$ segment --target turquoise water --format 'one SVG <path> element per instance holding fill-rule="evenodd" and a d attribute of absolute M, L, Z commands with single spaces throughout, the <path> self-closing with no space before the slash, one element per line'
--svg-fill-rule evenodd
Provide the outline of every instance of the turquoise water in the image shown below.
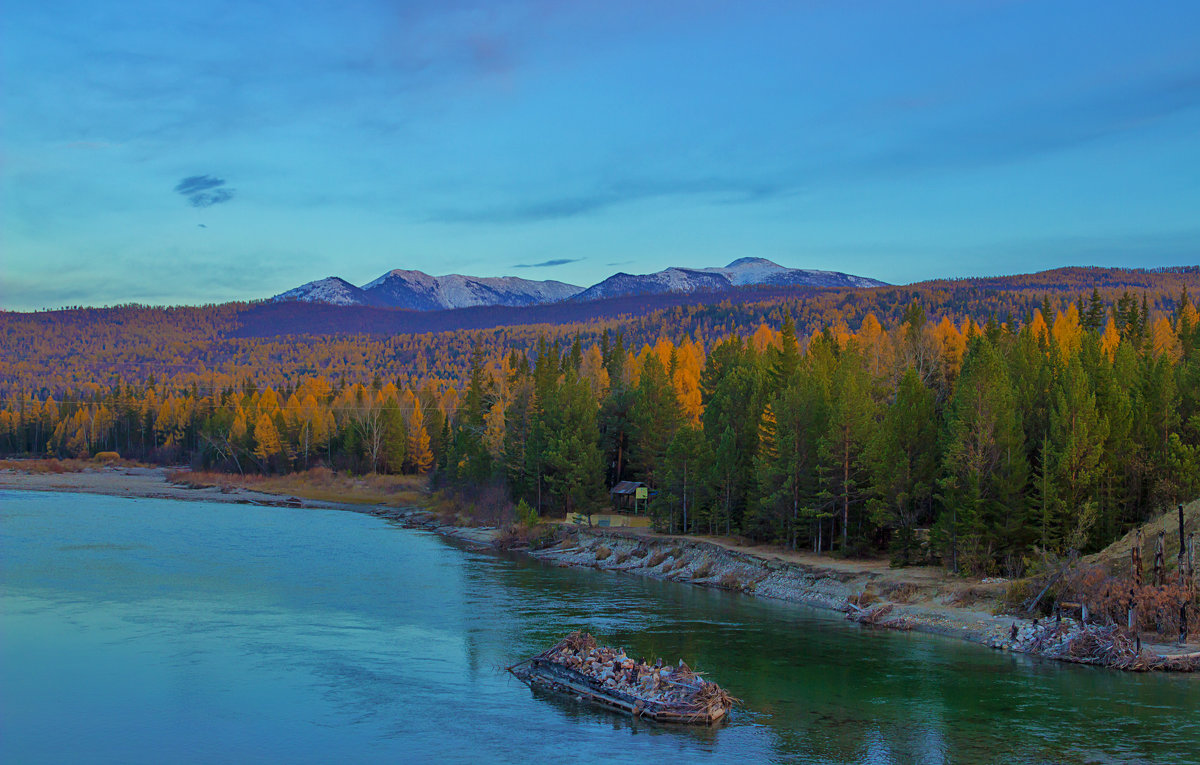
<path fill-rule="evenodd" d="M 0 763 L 313 762 L 620 762 L 771 761 L 836 763 L 983 762 L 1200 762 L 1200 677 L 1128 675 L 1007 655 L 950 639 L 860 629 L 827 612 L 614 574 L 547 567 L 527 560 L 467 551 L 435 536 L 355 513 L 41 493 L 0 492 Z M 529 690 L 502 669 L 581 626 L 637 655 L 685 657 L 746 702 L 729 723 L 712 730 L 671 729 L 640 723 Z"/>

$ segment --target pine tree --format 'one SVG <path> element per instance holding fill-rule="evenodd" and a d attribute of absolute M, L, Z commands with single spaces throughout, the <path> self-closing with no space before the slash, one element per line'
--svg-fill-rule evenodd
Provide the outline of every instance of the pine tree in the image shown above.
<path fill-rule="evenodd" d="M 579 378 L 573 369 L 568 368 L 564 380 L 547 403 L 545 409 L 547 440 L 545 452 L 545 479 L 551 499 L 557 503 L 567 515 L 587 505 L 600 495 L 602 471 L 599 437 L 596 421 L 597 409 L 588 384 Z"/>
<path fill-rule="evenodd" d="M 1020 418 L 1010 380 L 998 351 L 985 337 L 973 341 L 946 413 L 944 475 L 939 481 L 940 499 L 944 508 L 936 527 L 938 539 L 954 572 L 964 567 L 975 572 L 985 571 L 995 560 L 1000 549 L 1017 547 L 1013 540 L 1002 538 L 1005 531 L 1019 526 L 1019 519 L 1024 516 L 1022 498 L 1028 475 Z"/>
<path fill-rule="evenodd" d="M 1104 443 L 1108 435 L 1108 423 L 1098 410 L 1095 398 L 1080 360 L 1077 356 L 1071 358 L 1057 384 L 1054 405 L 1051 412 L 1047 443 L 1050 453 L 1042 456 L 1054 490 L 1042 532 L 1043 545 L 1062 554 L 1071 549 L 1082 550 L 1099 515 L 1099 492 L 1103 475 Z"/>
<path fill-rule="evenodd" d="M 385 473 L 401 473 L 404 467 L 408 450 L 408 435 L 403 416 L 394 400 L 382 410 L 383 446 L 380 457 L 381 465 Z"/>
<path fill-rule="evenodd" d="M 530 468 L 534 463 L 529 454 L 530 442 L 535 423 L 540 417 L 532 375 L 527 371 L 520 371 L 510 383 L 511 397 L 505 419 L 504 459 L 505 473 L 514 498 L 537 503 L 538 477 L 530 473 Z"/>
<path fill-rule="evenodd" d="M 902 566 L 914 562 L 917 550 L 916 528 L 924 520 L 931 518 L 933 490 L 937 466 L 937 416 L 933 392 L 923 384 L 914 368 L 909 367 L 900 381 L 895 397 L 869 441 L 868 460 L 873 498 L 871 502 L 871 518 L 876 524 L 893 531 L 891 546 L 894 561 Z"/>
<path fill-rule="evenodd" d="M 785 542 L 794 550 L 798 547 L 802 529 L 814 516 L 813 512 L 819 501 L 817 484 L 819 436 L 825 431 L 825 409 L 823 405 L 823 392 L 815 387 L 807 374 L 801 372 L 775 399 L 764 411 L 760 424 L 758 450 L 755 458 L 756 498 L 754 505 L 754 518 L 759 528 L 759 537 Z"/>
<path fill-rule="evenodd" d="M 827 429 L 821 438 L 820 451 L 831 496 L 836 499 L 836 506 L 841 518 L 841 547 L 843 554 L 851 551 L 849 539 L 852 507 L 859 507 L 863 501 L 863 471 L 864 453 L 874 416 L 874 405 L 869 392 L 869 385 L 863 359 L 856 348 L 850 347 L 839 357 L 828 386 L 829 416 Z"/>
<path fill-rule="evenodd" d="M 632 424 L 633 436 L 631 448 L 638 470 L 648 483 L 655 484 L 668 447 L 682 421 L 682 414 L 673 388 L 657 354 L 651 353 L 646 356 L 641 373 L 632 412 Z"/>
<path fill-rule="evenodd" d="M 659 496 L 655 499 L 655 508 L 665 507 L 667 511 L 669 532 L 675 533 L 675 511 L 679 510 L 680 530 L 684 533 L 690 533 L 698 525 L 700 508 L 707 501 L 709 492 L 708 478 L 711 474 L 712 452 L 702 430 L 695 426 L 683 425 L 676 432 L 665 453 Z"/>
<path fill-rule="evenodd" d="M 1093 332 L 1100 332 L 1105 323 L 1106 311 L 1104 303 L 1100 296 L 1098 289 L 1094 287 L 1086 310 L 1083 314 L 1083 325 L 1086 330 Z"/>
<path fill-rule="evenodd" d="M 717 487 L 723 523 L 727 534 L 740 525 L 747 506 L 748 493 L 754 472 L 753 461 L 758 439 L 757 428 L 764 407 L 762 391 L 762 372 L 753 353 L 735 336 L 715 345 L 701 376 L 701 388 L 704 404 L 702 423 L 706 436 L 716 452 L 712 481 Z"/>
<path fill-rule="evenodd" d="M 777 349 L 773 347 L 768 350 L 769 368 L 769 376 L 772 392 L 778 392 L 788 386 L 795 376 L 800 366 L 800 357 L 794 322 L 791 314 L 786 314 L 781 329 L 780 347 Z"/>

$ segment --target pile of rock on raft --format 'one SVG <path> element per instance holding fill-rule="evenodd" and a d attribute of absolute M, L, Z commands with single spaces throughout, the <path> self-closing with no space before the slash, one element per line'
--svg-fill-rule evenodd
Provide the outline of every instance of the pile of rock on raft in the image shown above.
<path fill-rule="evenodd" d="M 577 631 L 571 633 L 557 644 L 543 653 L 539 658 L 580 673 L 606 690 L 617 691 L 647 702 L 678 708 L 728 710 L 736 701 L 715 683 L 707 681 L 681 660 L 676 666 L 664 666 L 661 660 L 653 664 L 629 657 L 623 650 L 598 645 L 591 635 Z"/>

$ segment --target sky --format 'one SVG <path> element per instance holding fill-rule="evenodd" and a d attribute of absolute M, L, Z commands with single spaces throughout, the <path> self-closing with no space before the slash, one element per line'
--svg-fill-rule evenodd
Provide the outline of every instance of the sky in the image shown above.
<path fill-rule="evenodd" d="M 1066 265 L 1161 266 L 1200 263 L 1200 2 L 844 2 L 662 2 L 518 0 L 212 2 L 7 0 L 0 30 L 0 307 L 11 310 L 127 303 L 188 304 L 262 298 L 331 274 L 361 285 L 393 268 L 594 283 L 617 271 L 644 273 L 671 266 L 713 267 L 749 255 L 792 267 L 838 270 L 901 284 L 933 278 L 1023 273 Z"/>

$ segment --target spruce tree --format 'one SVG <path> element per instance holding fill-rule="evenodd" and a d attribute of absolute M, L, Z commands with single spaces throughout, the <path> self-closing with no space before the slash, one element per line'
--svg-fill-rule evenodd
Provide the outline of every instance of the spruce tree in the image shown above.
<path fill-rule="evenodd" d="M 937 416 L 933 392 L 922 382 L 913 367 L 909 367 L 900 381 L 895 397 L 872 436 L 868 447 L 868 460 L 873 498 L 870 504 L 872 522 L 892 532 L 891 547 L 894 562 L 905 566 L 915 561 L 917 550 L 916 528 L 924 521 L 931 519 L 933 490 L 937 467 Z"/>
<path fill-rule="evenodd" d="M 1051 411 L 1047 443 L 1049 454 L 1042 457 L 1054 489 L 1042 532 L 1043 543 L 1055 552 L 1064 553 L 1072 549 L 1082 551 L 1092 527 L 1099 517 L 1099 493 L 1103 472 L 1104 443 L 1108 435 L 1108 421 L 1100 413 L 1079 356 L 1074 356 L 1069 361 L 1056 386 L 1054 406 Z"/>
<path fill-rule="evenodd" d="M 632 410 L 632 456 L 640 473 L 649 484 L 655 484 L 668 447 L 682 421 L 682 416 L 673 386 L 657 354 L 652 352 L 645 357 Z"/>
<path fill-rule="evenodd" d="M 995 551 L 1013 546 L 1013 540 L 1004 538 L 1004 533 L 1020 525 L 1012 520 L 1024 517 L 1024 496 L 1028 475 L 1020 418 L 1010 380 L 999 353 L 987 338 L 974 338 L 969 346 L 962 371 L 947 408 L 944 436 L 945 452 L 943 475 L 939 482 L 940 498 L 943 509 L 936 526 L 937 538 L 952 570 L 986 571 L 996 559 Z"/>

